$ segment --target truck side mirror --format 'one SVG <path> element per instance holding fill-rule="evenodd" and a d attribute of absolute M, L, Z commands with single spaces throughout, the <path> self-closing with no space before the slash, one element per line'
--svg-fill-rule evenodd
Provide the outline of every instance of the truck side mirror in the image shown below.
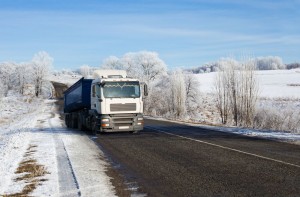
<path fill-rule="evenodd" d="M 144 96 L 148 96 L 148 88 L 147 84 L 144 84 Z"/>

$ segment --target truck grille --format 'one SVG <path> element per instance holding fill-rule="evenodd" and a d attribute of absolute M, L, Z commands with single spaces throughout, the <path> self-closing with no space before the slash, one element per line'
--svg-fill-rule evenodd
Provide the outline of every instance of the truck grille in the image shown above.
<path fill-rule="evenodd" d="M 126 103 L 124 104 L 110 104 L 110 111 L 114 112 L 115 111 L 136 111 L 136 103 Z"/>
<path fill-rule="evenodd" d="M 113 116 L 112 119 L 114 123 L 114 126 L 132 126 L 134 121 L 134 117 L 125 117 L 127 116 L 123 117 Z"/>

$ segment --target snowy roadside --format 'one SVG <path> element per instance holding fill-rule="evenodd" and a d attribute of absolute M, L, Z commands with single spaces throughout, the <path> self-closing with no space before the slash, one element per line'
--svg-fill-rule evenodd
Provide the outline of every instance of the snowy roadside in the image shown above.
<path fill-rule="evenodd" d="M 296 134 L 278 131 L 264 130 L 250 129 L 246 128 L 230 127 L 226 127 L 214 126 L 199 124 L 192 123 L 181 121 L 176 121 L 170 120 L 163 118 L 158 118 L 146 116 L 146 118 L 151 119 L 159 120 L 177 123 L 206 129 L 213 130 L 217 130 L 217 131 L 233 133 L 241 135 L 256 137 L 273 140 L 290 143 L 300 145 L 300 134 Z"/>
<path fill-rule="evenodd" d="M 54 100 L 49 100 L 44 103 L 43 102 L 37 103 L 39 107 L 36 111 L 26 114 L 20 115 L 20 118 L 12 123 L 0 125 L 0 172 L 1 176 L 0 183 L 0 195 L 19 195 L 42 196 L 115 196 L 115 190 L 109 178 L 106 174 L 108 164 L 105 159 L 104 155 L 88 136 L 76 131 L 66 130 L 58 114 L 54 112 Z"/>

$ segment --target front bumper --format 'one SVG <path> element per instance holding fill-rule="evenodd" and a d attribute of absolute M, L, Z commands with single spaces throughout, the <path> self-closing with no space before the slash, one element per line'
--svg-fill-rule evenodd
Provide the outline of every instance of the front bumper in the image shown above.
<path fill-rule="evenodd" d="M 100 130 L 100 131 L 105 132 L 119 132 L 138 131 L 143 130 L 144 124 L 144 122 L 142 114 L 115 114 L 111 115 L 102 115 L 101 119 Z"/>

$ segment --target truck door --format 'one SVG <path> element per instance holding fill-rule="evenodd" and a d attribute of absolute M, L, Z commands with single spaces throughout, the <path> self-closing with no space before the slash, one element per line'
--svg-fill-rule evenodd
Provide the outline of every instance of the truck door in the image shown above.
<path fill-rule="evenodd" d="M 100 112 L 100 108 L 101 106 L 100 101 L 101 95 L 99 86 L 97 84 L 93 84 L 92 86 L 91 97 L 91 109 L 95 109 L 99 114 Z"/>
<path fill-rule="evenodd" d="M 96 84 L 92 84 L 91 99 L 91 109 L 93 109 L 97 110 L 97 103 L 96 88 Z"/>

